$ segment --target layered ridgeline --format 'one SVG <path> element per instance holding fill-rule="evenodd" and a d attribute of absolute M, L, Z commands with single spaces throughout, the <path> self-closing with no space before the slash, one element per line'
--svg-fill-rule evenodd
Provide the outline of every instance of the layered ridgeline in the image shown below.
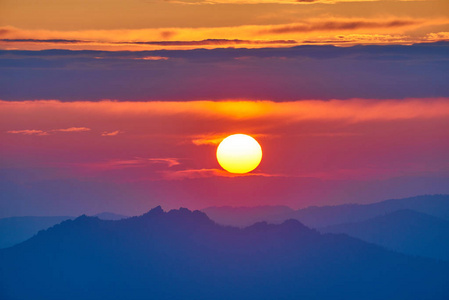
<path fill-rule="evenodd" d="M 331 206 L 313 206 L 298 210 L 294 210 L 284 206 L 239 207 L 210 207 L 202 210 L 213 220 L 220 224 L 238 226 L 248 226 L 258 221 L 266 221 L 272 223 L 279 223 L 289 219 L 297 219 L 307 226 L 314 228 L 318 228 L 345 223 L 357 222 L 394 212 L 400 210 L 412 210 L 440 218 L 449 220 L 449 195 L 424 195 L 408 198 L 388 200 L 369 204 L 347 204 Z"/>
<path fill-rule="evenodd" d="M 68 216 L 24 216 L 20 217 L 0 218 L 0 249 L 9 247 L 26 240 L 30 238 L 41 230 L 44 230 L 61 222 L 70 219 L 74 219 L 74 217 Z M 125 218 L 127 217 L 125 216 L 107 212 L 103 212 L 93 216 L 95 216 L 103 220 L 117 220 Z"/>
<path fill-rule="evenodd" d="M 277 225 L 258 223 L 243 229 L 218 225 L 212 221 L 202 212 L 183 209 L 166 212 L 158 207 L 143 215 L 118 221 L 106 221 L 93 217 L 82 216 L 74 220 L 68 220 L 36 235 L 28 241 L 7 249 L 0 250 L 0 299 L 16 299 L 200 299 L 413 299 L 447 299 L 449 295 L 449 264 L 398 254 L 344 235 L 322 234 L 303 225 L 299 221 L 289 220 Z"/>
<path fill-rule="evenodd" d="M 400 210 L 388 214 L 379 216 L 368 220 L 358 222 L 341 224 L 320 228 L 320 232 L 339 233 L 344 233 L 354 237 L 404 253 L 414 255 L 429 257 L 437 259 L 441 259 L 449 261 L 449 220 L 441 219 L 436 217 L 410 210 Z"/>
<path fill-rule="evenodd" d="M 400 210 L 413 210 L 449 220 L 449 195 L 433 195 L 431 196 L 421 196 L 410 198 L 389 200 L 366 205 L 349 204 L 345 205 L 314 207 L 310 207 L 296 211 L 286 206 L 229 207 L 210 207 L 202 210 L 213 220 L 220 224 L 238 226 L 249 226 L 257 222 L 265 221 L 269 223 L 280 223 L 289 219 L 295 219 L 312 228 L 320 228 L 340 224 L 359 222 Z M 6 248 L 28 239 L 38 232 L 68 219 L 74 219 L 74 217 L 50 216 L 46 217 L 13 217 L 0 219 L 0 248 Z M 126 218 L 126 216 L 110 213 L 103 213 L 95 215 L 104 220 L 117 220 Z"/>
<path fill-rule="evenodd" d="M 312 207 L 296 210 L 281 206 L 241 207 L 211 207 L 203 210 L 212 219 L 221 224 L 226 224 L 238 226 L 245 226 L 256 221 L 266 221 L 274 223 L 280 223 L 288 219 L 296 219 L 305 224 L 322 232 L 337 233 L 343 233 L 356 238 L 407 254 L 449 261 L 449 195 L 424 195 L 410 198 L 394 199 L 365 205 L 355 204 L 349 204 L 332 206 Z"/>

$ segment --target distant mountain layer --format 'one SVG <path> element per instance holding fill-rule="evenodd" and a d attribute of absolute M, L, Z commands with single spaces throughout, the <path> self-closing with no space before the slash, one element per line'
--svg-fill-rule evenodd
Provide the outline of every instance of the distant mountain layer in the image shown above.
<path fill-rule="evenodd" d="M 408 254 L 429 257 L 439 259 L 449 260 L 449 221 L 410 210 L 401 210 L 395 212 L 360 222 L 343 224 L 331 226 L 320 229 L 321 232 L 338 233 L 344 233 L 357 238 Z"/>
<path fill-rule="evenodd" d="M 251 225 L 257 222 L 268 221 L 271 223 L 278 223 L 286 220 L 285 216 L 287 216 L 295 212 L 292 208 L 285 206 L 267 206 L 245 207 L 240 207 L 223 206 L 219 207 L 211 207 L 201 210 L 208 215 L 211 219 L 220 224 L 236 226 L 242 227 Z"/>
<path fill-rule="evenodd" d="M 69 219 L 73 219 L 75 217 L 67 216 L 25 216 L 23 217 L 13 217 L 0 219 L 0 249 L 10 247 L 18 243 L 25 241 L 33 236 L 41 230 L 44 230 L 61 222 Z M 107 212 L 104 212 L 93 216 L 95 216 L 103 220 L 117 220 L 125 218 L 127 217 L 125 216 Z"/>
<path fill-rule="evenodd" d="M 118 214 L 117 214 L 109 212 L 104 212 L 97 214 L 93 215 L 93 217 L 97 217 L 102 220 L 119 220 L 124 219 L 129 217 L 124 215 Z"/>
<path fill-rule="evenodd" d="M 365 299 L 405 299 L 436 300 L 449 298 L 449 264 L 398 254 L 344 235 L 321 234 L 293 219 L 278 225 L 258 223 L 243 229 L 217 225 L 202 212 L 183 209 L 165 212 L 159 207 L 141 216 L 117 221 L 107 221 L 85 216 L 66 221 L 38 234 L 26 242 L 0 251 L 0 296 L 1 300 L 24 299 L 42 300 L 63 299 L 69 300 L 88 299 L 238 299 Z"/>
<path fill-rule="evenodd" d="M 408 209 L 449 220 L 449 195 L 426 195 L 408 198 L 388 200 L 375 203 L 362 205 L 358 204 L 349 204 L 332 206 L 314 207 L 310 207 L 293 211 L 287 209 L 289 208 L 275 206 L 275 207 L 250 208 L 244 207 L 212 207 L 201 210 L 212 219 L 221 224 L 237 226 L 246 226 L 251 225 L 254 220 L 261 221 L 266 221 L 272 223 L 279 223 L 288 219 L 296 219 L 308 226 L 314 228 L 319 228 L 338 224 L 363 221 L 378 216 L 400 210 Z"/>

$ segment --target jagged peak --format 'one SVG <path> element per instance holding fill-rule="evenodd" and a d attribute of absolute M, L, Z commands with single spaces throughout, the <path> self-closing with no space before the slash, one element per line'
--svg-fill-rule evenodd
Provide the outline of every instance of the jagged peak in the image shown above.
<path fill-rule="evenodd" d="M 157 206 L 148 211 L 147 213 L 143 214 L 143 216 L 148 217 L 162 215 L 165 213 L 160 205 L 158 206 Z"/>
<path fill-rule="evenodd" d="M 170 210 L 167 214 L 169 216 L 175 216 L 178 218 L 184 219 L 201 220 L 201 222 L 215 223 L 205 214 L 205 213 L 198 210 L 193 211 L 186 208 L 180 207 L 182 208 Z"/>
<path fill-rule="evenodd" d="M 85 214 L 83 214 L 78 217 L 73 220 L 76 221 L 82 221 L 86 220 L 99 219 L 98 217 L 94 216 L 88 216 Z"/>
<path fill-rule="evenodd" d="M 73 220 L 74 223 L 82 223 L 80 224 L 91 223 L 101 221 L 98 217 L 94 216 L 88 216 L 84 214 L 78 217 Z"/>
<path fill-rule="evenodd" d="M 198 222 L 205 223 L 214 223 L 205 213 L 198 210 L 193 211 L 186 208 L 182 207 L 178 209 L 173 209 L 167 212 L 162 209 L 161 206 L 157 206 L 141 216 L 147 218 L 157 217 L 161 217 L 173 220 L 194 220 Z"/>

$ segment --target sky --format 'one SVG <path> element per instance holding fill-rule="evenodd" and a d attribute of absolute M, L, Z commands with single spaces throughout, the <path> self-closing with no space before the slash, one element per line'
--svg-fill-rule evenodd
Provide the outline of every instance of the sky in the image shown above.
<path fill-rule="evenodd" d="M 165 209 L 184 207 L 199 209 L 212 206 L 288 205 L 293 208 L 351 203 L 364 203 L 425 194 L 449 194 L 449 1 L 375 1 L 211 0 L 147 1 L 63 0 L 57 1 L 3 0 L 0 8 L 0 217 L 31 215 L 66 215 L 93 214 L 104 211 L 133 215 L 140 214 L 159 204 Z M 263 161 L 253 172 L 241 175 L 229 174 L 218 165 L 215 154 L 219 142 L 229 134 L 247 133 L 258 140 L 263 150 Z"/>

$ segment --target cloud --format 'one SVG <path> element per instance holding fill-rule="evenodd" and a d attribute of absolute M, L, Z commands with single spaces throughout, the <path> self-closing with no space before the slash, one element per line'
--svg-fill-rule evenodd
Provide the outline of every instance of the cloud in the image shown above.
<path fill-rule="evenodd" d="M 2 42 L 15 43 L 45 43 L 60 44 L 58 43 L 65 44 L 86 43 L 91 43 L 92 41 L 79 40 L 59 39 L 1 39 L 0 41 Z"/>
<path fill-rule="evenodd" d="M 15 124 L 45 124 L 54 115 L 66 115 L 65 121 L 54 121 L 55 125 L 59 123 L 72 122 L 80 118 L 87 118 L 98 116 L 88 123 L 90 127 L 71 127 L 64 129 L 47 130 L 47 132 L 76 132 L 89 131 L 91 127 L 99 127 L 98 122 L 103 122 L 101 126 L 123 122 L 127 123 L 132 120 L 147 123 L 149 127 L 155 125 L 167 126 L 181 115 L 194 117 L 200 120 L 252 122 L 259 121 L 296 122 L 312 120 L 341 120 L 353 122 L 362 122 L 382 120 L 395 120 L 449 117 L 449 98 L 411 98 L 409 99 L 353 99 L 320 101 L 322 100 L 308 100 L 284 102 L 231 100 L 227 101 L 181 101 L 165 102 L 161 101 L 141 102 L 123 102 L 105 100 L 97 102 L 80 101 L 64 102 L 53 100 L 19 101 L 0 101 L 0 117 L 11 126 Z M 192 138 L 197 144 L 214 142 L 221 137 L 222 133 L 211 135 L 197 135 Z M 146 126 L 139 128 L 132 128 L 132 132 L 140 131 L 145 132 Z M 153 123 L 147 120 L 153 118 Z M 105 132 L 115 132 L 114 130 Z"/>
<path fill-rule="evenodd" d="M 48 135 L 48 132 L 47 132 L 40 130 L 9 130 L 11 131 L 7 131 L 7 133 L 14 134 L 32 135 L 38 135 L 42 136 L 44 135 Z"/>
<path fill-rule="evenodd" d="M 105 30 L 81 30 L 69 31 L 47 30 L 33 30 L 10 27 L 0 27 L 5 32 L 1 35 L 0 46 L 32 50 L 61 48 L 65 49 L 118 50 L 153 50 L 164 49 L 168 47 L 175 49 L 185 49 L 231 47 L 246 47 L 251 48 L 274 47 L 283 47 L 297 44 L 302 40 L 324 40 L 333 41 L 329 37 L 346 34 L 363 34 L 367 37 L 371 35 L 404 35 L 409 43 L 424 41 L 428 34 L 442 32 L 449 26 L 449 19 L 441 17 L 429 18 L 424 17 L 420 18 L 396 17 L 381 18 L 377 17 L 365 18 L 334 17 L 330 16 L 317 18 L 312 17 L 297 19 L 288 18 L 279 25 L 270 24 L 198 27 L 184 27 L 150 28 L 119 30 L 115 29 Z M 368 39 L 367 42 L 387 43 L 387 41 Z M 344 42 L 351 43 L 351 40 L 344 41 L 340 39 L 337 45 Z M 435 31 L 435 26 L 439 26 L 439 30 Z M 278 39 L 281 34 L 283 39 Z"/>
<path fill-rule="evenodd" d="M 150 60 L 166 60 L 170 59 L 168 57 L 156 56 L 146 56 L 141 58 L 136 58 L 134 59 Z"/>
<path fill-rule="evenodd" d="M 180 160 L 177 158 L 146 158 L 136 157 L 129 159 L 113 159 L 105 161 L 101 161 L 84 163 L 74 163 L 62 164 L 62 166 L 80 169 L 80 170 L 89 171 L 100 172 L 116 170 L 121 170 L 131 168 L 146 168 L 152 165 L 164 165 L 169 168 L 180 165 Z"/>
<path fill-rule="evenodd" d="M 33 135 L 37 135 L 41 136 L 48 135 L 53 132 L 83 132 L 92 130 L 90 128 L 82 127 L 68 127 L 70 128 L 60 129 L 53 129 L 45 131 L 43 130 L 27 130 L 29 129 L 23 130 L 14 130 L 6 131 L 9 133 L 16 134 Z"/>
<path fill-rule="evenodd" d="M 257 172 L 246 173 L 242 174 L 238 174 L 230 173 L 221 169 L 186 169 L 188 170 L 166 171 L 162 172 L 164 179 L 169 180 L 174 180 L 193 179 L 215 177 L 227 177 L 231 178 L 236 177 L 285 177 L 285 175 L 269 174 Z"/>
<path fill-rule="evenodd" d="M 15 30 L 15 28 L 13 27 L 8 26 L 4 27 L 0 27 L 0 36 L 8 35 L 10 33 L 12 33 L 10 32 Z"/>
<path fill-rule="evenodd" d="M 57 132 L 82 132 L 89 131 L 92 129 L 85 127 L 72 127 L 68 128 L 62 129 L 56 129 L 50 131 Z"/>
<path fill-rule="evenodd" d="M 107 132 L 108 131 L 102 132 L 101 136 L 115 136 L 119 134 L 120 133 L 122 132 L 118 130 L 115 131 Z"/>
<path fill-rule="evenodd" d="M 195 145 L 199 146 L 206 145 L 218 145 L 222 140 L 228 136 L 227 134 L 216 134 L 214 135 L 207 135 L 193 136 L 191 142 Z M 253 134 L 251 135 L 255 138 L 264 137 L 264 135 L 262 134 Z"/>
<path fill-rule="evenodd" d="M 170 30 L 163 30 L 165 31 L 161 31 L 160 34 L 161 38 L 165 39 L 169 39 L 176 35 L 177 33 L 176 31 Z"/>
<path fill-rule="evenodd" d="M 152 41 L 132 42 L 128 42 L 128 44 L 150 45 L 171 46 L 199 46 L 214 45 L 218 46 L 223 45 L 270 45 L 274 44 L 285 45 L 297 44 L 296 40 L 252 40 L 230 39 L 206 39 L 198 41 Z"/>
<path fill-rule="evenodd" d="M 227 136 L 223 136 L 221 137 L 216 137 L 218 138 L 210 137 L 201 137 L 192 139 L 192 143 L 198 146 L 205 145 L 217 145 Z"/>
<path fill-rule="evenodd" d="M 213 46 L 236 45 L 290 45 L 297 44 L 297 41 L 293 40 L 253 40 L 231 39 L 207 39 L 195 41 L 120 41 L 116 41 L 103 42 L 95 40 L 58 39 L 0 39 L 0 42 L 11 43 L 23 43 L 66 44 L 98 44 L 121 45 L 140 45 L 163 46 Z"/>
<path fill-rule="evenodd" d="M 414 26 L 422 24 L 424 21 L 420 20 L 402 19 L 398 19 L 396 20 L 385 20 L 387 21 L 380 20 L 376 21 L 358 20 L 348 20 L 322 21 L 308 22 L 296 24 L 283 25 L 273 26 L 272 28 L 259 31 L 260 34 L 281 34 L 298 33 L 318 31 L 342 31 L 363 29 L 384 28 L 396 28 Z"/>
<path fill-rule="evenodd" d="M 141 51 L 71 51 L 67 50 L 23 51 L 1 51 L 0 82 L 8 82 L 8 88 L 1 89 L 0 98 L 4 100 L 39 99 L 60 99 L 65 101 L 110 99 L 144 101 L 171 101 L 203 99 L 208 100 L 237 99 L 270 99 L 280 101 L 292 101 L 301 99 L 364 98 L 378 98 L 443 97 L 449 96 L 449 87 L 444 80 L 449 50 L 448 42 L 409 45 L 391 45 L 384 47 L 369 45 L 348 47 L 314 46 L 301 46 L 281 48 L 247 49 L 200 49 L 183 51 L 173 50 Z M 382 43 L 411 42 L 404 37 L 384 35 L 366 36 L 361 34 L 344 36 L 337 34 L 331 36 L 341 44 L 347 39 L 357 42 L 367 41 L 372 37 L 371 43 Z M 315 42 L 322 43 L 328 41 L 324 39 Z"/>
<path fill-rule="evenodd" d="M 151 162 L 149 163 L 163 164 L 167 164 L 169 168 L 177 165 L 180 165 L 179 159 L 175 158 L 148 158 L 147 161 Z"/>

